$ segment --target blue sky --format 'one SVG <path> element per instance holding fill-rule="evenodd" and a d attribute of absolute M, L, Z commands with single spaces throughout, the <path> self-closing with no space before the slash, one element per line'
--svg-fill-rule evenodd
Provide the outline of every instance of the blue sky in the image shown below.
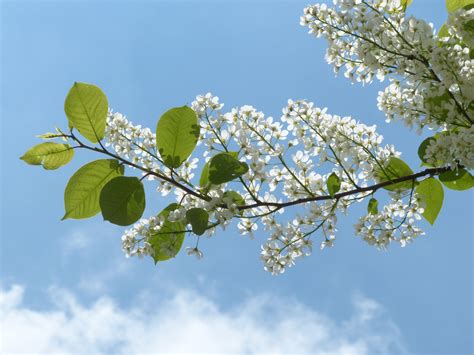
<path fill-rule="evenodd" d="M 35 135 L 53 130 L 53 126 L 67 127 L 62 103 L 73 81 L 93 82 L 106 92 L 111 107 L 127 115 L 133 122 L 154 128 L 159 115 L 169 108 L 191 102 L 196 95 L 210 91 L 219 96 L 227 108 L 248 103 L 277 118 L 288 98 L 305 98 L 335 114 L 350 115 L 368 124 L 377 124 L 387 143 L 393 143 L 414 169 L 419 165 L 416 149 L 422 138 L 398 124 L 386 124 L 376 105 L 376 94 L 385 85 L 355 86 L 343 78 L 336 78 L 324 60 L 325 42 L 308 36 L 298 20 L 308 1 L 82 1 L 1 1 L 1 265 L 0 302 L 11 314 L 2 321 L 3 332 L 16 329 L 36 339 L 39 330 L 26 328 L 25 314 L 36 314 L 46 329 L 56 323 L 48 316 L 55 312 L 66 317 L 61 327 L 86 332 L 101 322 L 99 308 L 127 317 L 145 304 L 158 312 L 155 320 L 137 316 L 135 326 L 173 321 L 173 310 L 183 313 L 175 318 L 187 324 L 204 321 L 202 338 L 197 337 L 195 329 L 173 324 L 163 331 L 162 340 L 153 351 L 178 350 L 164 340 L 175 337 L 178 345 L 199 343 L 205 351 L 256 351 L 281 338 L 282 349 L 311 352 L 317 349 L 342 350 L 337 338 L 355 352 L 472 353 L 473 219 L 473 194 L 446 191 L 444 207 L 434 227 L 421 223 L 427 234 L 403 249 L 395 245 L 387 252 L 377 251 L 354 237 L 352 228 L 359 212 L 340 218 L 336 248 L 317 251 L 278 278 L 264 272 L 259 258 L 260 244 L 268 237 L 261 230 L 253 241 L 238 235 L 235 227 L 202 244 L 205 257 L 199 262 L 182 252 L 175 260 L 155 266 L 151 260 L 125 259 L 120 249 L 121 228 L 102 222 L 100 216 L 84 221 L 59 221 L 63 214 L 63 192 L 69 176 L 84 163 L 97 157 L 79 151 L 71 164 L 54 172 L 26 165 L 18 158 L 37 141 Z M 439 27 L 445 19 L 444 1 L 416 0 L 408 11 L 429 20 Z M 88 343 L 87 351 L 112 352 L 127 349 L 109 334 Z M 259 331 L 266 332 L 255 347 L 233 347 L 216 335 L 241 337 L 243 343 Z M 166 205 L 156 193 L 147 196 L 148 214 L 155 213 Z M 30 351 L 61 349 L 86 351 L 69 338 L 65 348 L 44 344 Z M 208 326 L 217 318 L 231 330 L 226 335 Z M 315 339 L 318 330 L 329 335 L 318 343 Z M 276 327 L 286 319 L 290 319 L 288 329 Z M 89 322 L 79 321 L 84 314 L 91 314 Z M 249 324 L 255 325 L 246 332 L 239 332 Z M 130 330 L 117 320 L 117 328 Z M 49 339 L 58 343 L 52 330 Z M 271 314 L 259 314 L 267 307 Z"/>

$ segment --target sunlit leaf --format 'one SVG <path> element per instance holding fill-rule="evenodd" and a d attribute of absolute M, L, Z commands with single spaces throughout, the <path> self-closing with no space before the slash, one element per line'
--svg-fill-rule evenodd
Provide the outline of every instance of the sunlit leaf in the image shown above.
<path fill-rule="evenodd" d="M 401 4 L 404 10 L 406 10 L 406 8 L 414 1 L 412 0 L 401 0 Z"/>
<path fill-rule="evenodd" d="M 108 110 L 108 100 L 104 93 L 96 86 L 89 84 L 76 82 L 70 90 L 65 101 L 64 109 L 69 121 L 69 126 L 75 128 L 87 139 L 91 142 L 96 143 L 104 137 L 105 131 L 106 121 Z"/>
<path fill-rule="evenodd" d="M 70 179 L 66 187 L 64 195 L 65 213 L 63 220 L 68 218 L 81 219 L 91 217 L 97 214 L 100 210 L 99 198 L 101 190 L 105 184 L 115 177 L 123 175 L 124 169 L 116 159 L 104 159 L 91 162 L 78 169 Z"/>
<path fill-rule="evenodd" d="M 456 11 L 459 9 L 466 7 L 471 8 L 468 6 L 474 6 L 474 0 L 446 0 L 446 6 L 448 13 L 451 13 Z"/>
<path fill-rule="evenodd" d="M 369 201 L 367 208 L 367 212 L 370 214 L 374 215 L 378 213 L 378 200 L 374 198 L 371 198 Z"/>
<path fill-rule="evenodd" d="M 74 155 L 74 149 L 70 145 L 66 144 L 62 144 L 50 142 L 46 142 L 37 145 L 29 149 L 20 159 L 31 165 L 42 165 L 45 169 L 49 170 L 53 170 L 65 165 L 70 162 Z"/>
<path fill-rule="evenodd" d="M 337 174 L 333 173 L 328 177 L 327 184 L 327 188 L 330 195 L 330 196 L 334 196 L 340 189 L 341 185 L 341 182 Z"/>
<path fill-rule="evenodd" d="M 171 168 L 178 168 L 191 154 L 195 148 L 200 134 L 200 129 L 196 114 L 191 108 L 184 106 L 171 109 L 162 115 L 158 122 L 156 132 L 156 144 L 160 155 L 165 165 Z"/>
<path fill-rule="evenodd" d="M 433 225 L 441 209 L 443 203 L 444 197 L 444 192 L 443 188 L 441 184 L 437 179 L 433 178 L 428 178 L 420 182 L 420 183 L 416 188 L 416 192 L 420 199 L 421 205 L 424 209 L 423 216 L 429 223 Z"/>

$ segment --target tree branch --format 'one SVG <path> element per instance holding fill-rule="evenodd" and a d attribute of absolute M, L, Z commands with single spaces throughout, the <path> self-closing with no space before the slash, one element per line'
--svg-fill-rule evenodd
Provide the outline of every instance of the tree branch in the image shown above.
<path fill-rule="evenodd" d="M 265 206 L 272 207 L 276 207 L 279 209 L 291 206 L 309 202 L 329 200 L 337 200 L 347 196 L 365 192 L 374 192 L 381 188 L 407 181 L 414 181 L 425 176 L 435 176 L 451 170 L 449 167 L 442 167 L 440 168 L 429 168 L 417 173 L 394 179 L 366 187 L 362 187 L 355 189 L 335 194 L 334 196 L 326 195 L 317 196 L 297 199 L 297 200 L 279 203 L 275 202 L 263 202 L 241 206 L 237 207 L 242 210 Z"/>

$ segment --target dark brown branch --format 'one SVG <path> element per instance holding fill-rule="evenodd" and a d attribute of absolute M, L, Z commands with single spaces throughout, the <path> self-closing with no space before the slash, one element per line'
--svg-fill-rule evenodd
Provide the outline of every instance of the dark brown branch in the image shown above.
<path fill-rule="evenodd" d="M 376 184 L 371 186 L 359 188 L 335 194 L 334 196 L 326 195 L 317 196 L 297 199 L 297 200 L 279 203 L 275 202 L 264 202 L 240 206 L 239 209 L 242 210 L 260 207 L 275 207 L 278 209 L 309 202 L 339 199 L 343 197 L 365 192 L 374 192 L 381 188 L 407 181 L 414 181 L 425 176 L 435 176 L 447 171 L 452 170 L 448 167 L 443 167 L 441 168 L 429 168 L 417 173 L 394 179 Z"/>

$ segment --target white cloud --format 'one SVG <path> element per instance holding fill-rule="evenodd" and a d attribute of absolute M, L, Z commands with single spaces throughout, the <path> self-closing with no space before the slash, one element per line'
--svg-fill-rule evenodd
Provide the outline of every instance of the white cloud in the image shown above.
<path fill-rule="evenodd" d="M 85 249 L 91 245 L 92 241 L 91 234 L 80 230 L 76 230 L 71 233 L 67 237 L 62 239 L 62 245 L 61 245 L 63 253 L 66 256 L 73 252 L 80 250 Z"/>
<path fill-rule="evenodd" d="M 77 284 L 80 289 L 90 294 L 102 294 L 107 292 L 109 286 L 121 278 L 127 276 L 130 272 L 133 265 L 129 260 L 124 260 L 125 256 L 121 255 L 118 257 L 114 256 L 112 260 L 106 262 L 109 264 L 105 267 L 99 268 L 93 272 L 87 271 L 81 274 Z"/>
<path fill-rule="evenodd" d="M 140 297 L 131 303 L 132 307 L 122 308 L 109 297 L 101 297 L 89 305 L 81 304 L 72 292 L 52 287 L 50 294 L 53 306 L 47 310 L 33 310 L 23 304 L 25 288 L 15 285 L 8 289 L 0 289 L 0 352 L 9 354 L 18 352 L 47 353 L 79 353 L 83 354 L 102 353 L 216 353 L 318 353 L 347 354 L 399 353 L 404 352 L 399 330 L 386 316 L 381 306 L 373 300 L 360 296 L 354 297 L 352 315 L 345 321 L 337 322 L 321 312 L 292 300 L 276 299 L 269 295 L 256 295 L 228 310 L 222 309 L 217 302 L 192 290 L 179 290 L 170 297 L 147 293 L 146 297 Z"/>

